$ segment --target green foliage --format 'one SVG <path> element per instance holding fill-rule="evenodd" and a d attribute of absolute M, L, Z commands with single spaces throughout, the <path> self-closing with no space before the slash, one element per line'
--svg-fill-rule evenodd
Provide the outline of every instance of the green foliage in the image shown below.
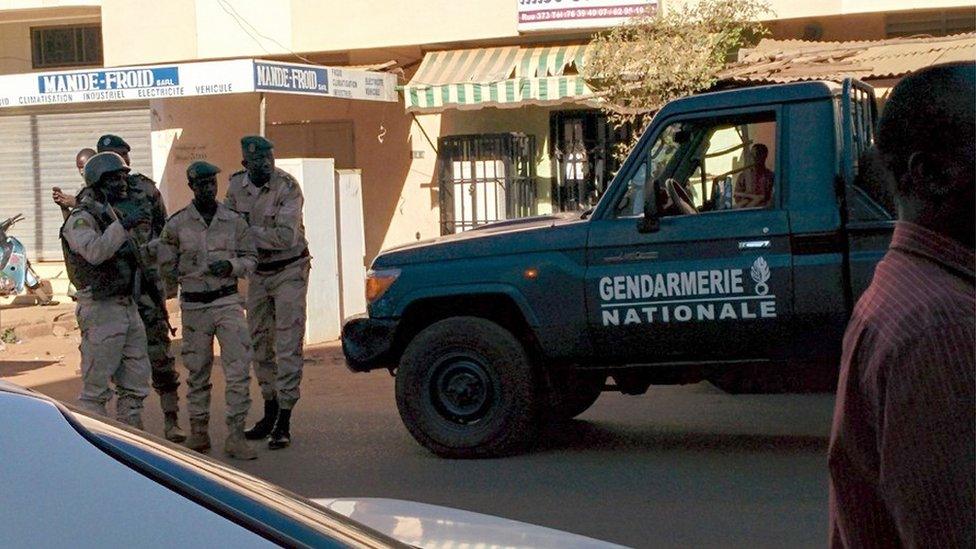
<path fill-rule="evenodd" d="M 594 36 L 584 71 L 584 77 L 602 98 L 611 122 L 617 126 L 636 123 L 640 128 L 647 119 L 644 115 L 657 110 L 669 101 L 707 89 L 715 84 L 719 72 L 739 48 L 753 45 L 768 32 L 758 19 L 771 13 L 766 0 L 700 0 L 660 13 L 638 17 Z M 625 155 L 633 143 L 621 143 L 616 153 Z M 641 132 L 634 132 L 635 141 Z"/>

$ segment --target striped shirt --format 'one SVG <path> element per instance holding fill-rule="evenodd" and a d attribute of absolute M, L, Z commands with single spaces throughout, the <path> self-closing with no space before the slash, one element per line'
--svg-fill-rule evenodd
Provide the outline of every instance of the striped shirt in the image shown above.
<path fill-rule="evenodd" d="M 976 300 L 974 296 L 974 251 L 957 241 L 916 225 L 898 222 L 888 253 L 877 267 L 872 283 L 856 306 L 844 338 L 839 384 L 829 447 L 830 491 L 830 543 L 832 547 L 973 547 L 976 542 L 976 499 L 976 424 L 974 418 L 976 375 Z"/>

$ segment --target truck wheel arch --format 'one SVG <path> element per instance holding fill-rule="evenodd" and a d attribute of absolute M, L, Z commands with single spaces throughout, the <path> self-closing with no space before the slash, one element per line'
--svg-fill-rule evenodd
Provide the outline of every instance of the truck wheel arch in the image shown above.
<path fill-rule="evenodd" d="M 397 362 L 403 351 L 413 338 L 427 327 L 437 322 L 451 317 L 466 316 L 483 318 L 496 323 L 512 333 L 523 345 L 530 356 L 535 357 L 540 350 L 533 326 L 536 326 L 535 318 L 524 297 L 512 288 L 503 287 L 473 292 L 469 289 L 435 295 L 417 296 L 408 303 L 402 310 L 394 344 L 393 354 Z"/>

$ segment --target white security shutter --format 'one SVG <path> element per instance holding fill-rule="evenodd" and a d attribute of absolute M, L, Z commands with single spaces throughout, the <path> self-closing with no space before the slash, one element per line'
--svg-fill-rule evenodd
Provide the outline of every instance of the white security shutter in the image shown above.
<path fill-rule="evenodd" d="M 23 213 L 26 219 L 15 227 L 12 233 L 24 243 L 32 260 L 62 260 L 62 255 L 58 232 L 62 223 L 61 211 L 51 200 L 51 188 L 57 186 L 73 194 L 84 184 L 73 163 L 79 149 L 87 147 L 95 148 L 98 137 L 107 133 L 119 135 L 133 147 L 130 156 L 134 170 L 151 177 L 150 128 L 150 115 L 147 107 L 125 109 L 81 112 L 51 112 L 39 111 L 35 114 L 22 114 L 0 117 L 0 220 L 16 213 Z"/>
<path fill-rule="evenodd" d="M 37 240 L 33 219 L 35 215 L 34 177 L 33 156 L 31 152 L 31 118 L 27 116 L 0 116 L 0 221 L 21 212 L 26 218 L 10 229 L 10 234 L 18 238 L 27 248 L 33 259 L 34 244 Z"/>

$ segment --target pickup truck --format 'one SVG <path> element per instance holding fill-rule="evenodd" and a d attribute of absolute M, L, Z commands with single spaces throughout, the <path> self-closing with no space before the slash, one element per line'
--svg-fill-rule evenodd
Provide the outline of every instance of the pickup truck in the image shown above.
<path fill-rule="evenodd" d="M 418 442 L 439 456 L 459 458 L 500 456 L 519 451 L 536 438 L 543 423 L 575 417 L 592 405 L 604 390 L 643 395 L 651 385 L 710 382 L 729 392 L 827 390 L 835 383 L 843 332 L 855 301 L 869 283 L 875 266 L 887 249 L 894 224 L 892 201 L 882 178 L 869 170 L 877 113 L 873 88 L 857 80 L 808 82 L 709 92 L 672 101 L 658 112 L 594 209 L 586 212 L 512 220 L 385 251 L 376 258 L 367 277 L 368 313 L 345 321 L 341 344 L 352 371 L 387 369 L 395 376 L 396 403 L 404 424 Z"/>

